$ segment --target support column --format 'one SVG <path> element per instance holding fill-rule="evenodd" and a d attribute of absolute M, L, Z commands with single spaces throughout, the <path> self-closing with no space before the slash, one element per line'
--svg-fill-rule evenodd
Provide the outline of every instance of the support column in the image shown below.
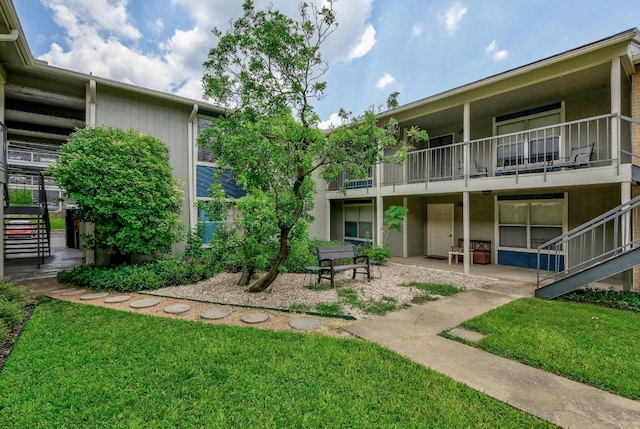
<path fill-rule="evenodd" d="M 463 140 L 465 143 L 470 141 L 470 102 L 465 102 L 463 109 Z M 463 173 L 465 177 L 465 185 L 468 178 L 470 161 L 469 145 L 465 144 L 463 148 Z"/>
<path fill-rule="evenodd" d="M 611 97 L 611 113 L 616 114 L 620 114 L 621 112 L 622 99 L 621 76 L 621 65 L 619 57 L 612 60 L 610 75 Z M 612 155 L 616 161 L 616 165 L 619 169 L 620 161 L 619 123 L 619 118 L 615 117 L 611 119 L 611 143 Z"/>
<path fill-rule="evenodd" d="M 621 219 L 621 243 L 624 247 L 631 242 L 631 236 L 632 224 L 631 226 L 632 217 L 630 213 L 624 214 Z M 631 184 L 627 182 L 625 183 L 621 183 L 621 205 L 629 202 L 631 198 Z M 623 272 L 623 291 L 631 291 L 633 280 L 633 268 Z"/>
<path fill-rule="evenodd" d="M 469 191 L 463 191 L 463 244 L 464 248 L 463 267 L 465 274 L 469 274 L 471 261 L 470 251 L 470 218 L 469 195 Z M 463 109 L 463 141 L 468 143 L 471 139 L 470 126 L 471 119 L 470 102 L 465 102 Z M 465 184 L 468 177 L 470 161 L 469 144 L 464 144 L 464 164 Z"/>
<path fill-rule="evenodd" d="M 464 274 L 469 274 L 470 268 L 471 259 L 470 246 L 470 219 L 469 196 L 469 192 L 464 190 L 463 195 L 463 241 L 464 251 L 463 262 Z"/>
<path fill-rule="evenodd" d="M 403 220 L 403 225 L 402 229 L 403 239 L 402 237 L 403 243 L 403 248 L 402 250 L 404 259 L 405 258 L 407 258 L 409 253 L 408 250 L 408 216 L 405 216 Z M 403 201 L 403 207 L 408 208 L 408 198 L 404 196 Z"/>

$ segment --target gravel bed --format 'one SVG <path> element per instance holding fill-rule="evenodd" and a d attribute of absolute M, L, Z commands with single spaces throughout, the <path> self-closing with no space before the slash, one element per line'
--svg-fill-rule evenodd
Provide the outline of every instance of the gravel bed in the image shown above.
<path fill-rule="evenodd" d="M 409 303 L 413 298 L 423 294 L 421 290 L 405 285 L 413 281 L 454 285 L 466 289 L 479 288 L 497 282 L 496 279 L 403 264 L 389 263 L 386 266 L 374 266 L 371 274 L 377 277 L 368 283 L 361 274 L 353 281 L 349 271 L 336 276 L 337 288 L 320 290 L 312 287 L 316 279 L 310 275 L 298 274 L 281 274 L 276 280 L 264 293 L 247 293 L 245 287 L 236 286 L 241 274 L 221 273 L 212 278 L 195 284 L 170 287 L 148 292 L 149 294 L 224 304 L 288 310 L 303 307 L 313 312 L 318 303 L 332 304 L 338 302 L 337 289 L 349 287 L 355 290 L 362 301 L 373 300 L 378 301 L 385 297 L 395 298 L 398 306 Z M 343 314 L 359 319 L 369 317 L 359 309 L 343 306 Z"/>

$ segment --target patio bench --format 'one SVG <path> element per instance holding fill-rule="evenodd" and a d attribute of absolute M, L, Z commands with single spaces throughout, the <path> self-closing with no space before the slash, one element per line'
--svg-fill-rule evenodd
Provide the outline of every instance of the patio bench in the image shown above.
<path fill-rule="evenodd" d="M 318 284 L 323 278 L 331 281 L 331 288 L 335 287 L 334 278 L 336 273 L 350 270 L 354 271 L 351 277 L 355 279 L 356 274 L 365 274 L 367 277 L 367 281 L 371 281 L 369 256 L 365 255 L 356 256 L 353 245 L 345 246 L 318 247 L 317 251 L 318 263 L 318 267 L 313 267 L 318 274 Z"/>

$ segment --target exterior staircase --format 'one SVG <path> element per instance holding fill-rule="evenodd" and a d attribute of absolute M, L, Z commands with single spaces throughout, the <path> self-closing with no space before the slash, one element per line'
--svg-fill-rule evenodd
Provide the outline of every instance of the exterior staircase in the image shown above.
<path fill-rule="evenodd" d="M 552 299 L 587 285 L 626 271 L 640 264 L 640 237 L 631 239 L 632 224 L 640 215 L 640 196 L 639 196 L 538 247 L 538 275 L 535 296 L 546 299 Z"/>
<path fill-rule="evenodd" d="M 3 226 L 4 241 L 4 258 L 10 258 L 19 255 L 23 257 L 37 257 L 38 268 L 44 262 L 44 258 L 51 255 L 51 229 L 43 174 L 39 172 L 39 196 L 37 204 L 31 206 L 9 205 L 9 198 L 5 199 Z"/>

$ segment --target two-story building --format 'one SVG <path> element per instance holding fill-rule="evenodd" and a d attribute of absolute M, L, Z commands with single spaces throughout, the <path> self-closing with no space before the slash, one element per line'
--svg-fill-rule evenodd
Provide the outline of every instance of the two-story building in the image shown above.
<path fill-rule="evenodd" d="M 394 256 L 445 257 L 458 243 L 465 252 L 480 242 L 488 250 L 478 262 L 535 268 L 537 246 L 627 201 L 638 193 L 636 183 L 640 144 L 640 33 L 632 29 L 521 67 L 395 108 L 380 115 L 381 122 L 394 116 L 403 130 L 415 126 L 427 130 L 431 139 L 412 149 L 405 165 L 383 164 L 371 169 L 369 177 L 354 179 L 345 177 L 319 188 L 311 233 L 321 239 L 338 239 L 383 244 L 382 228 L 385 209 L 394 204 L 410 209 L 402 233 L 390 233 L 387 242 Z M 0 0 L 0 122 L 3 130 L 4 158 L 0 164 L 0 182 L 7 190 L 8 174 L 7 146 L 34 147 L 53 153 L 76 127 L 103 125 L 135 130 L 152 135 L 168 145 L 174 173 L 184 184 L 183 223 L 193 228 L 202 219 L 194 203 L 200 198 L 206 198 L 215 166 L 210 154 L 196 147 L 197 132 L 222 110 L 214 105 L 51 66 L 32 57 L 12 1 Z M 595 240 L 606 242 L 614 235 L 637 235 L 629 222 L 623 230 L 604 234 Z M 470 257 L 464 257 L 465 272 L 469 269 Z M 231 185 L 230 194 L 241 192 Z"/>
<path fill-rule="evenodd" d="M 631 199 L 636 193 L 634 166 L 640 159 L 640 36 L 637 29 L 631 29 L 602 40 L 478 81 L 401 106 L 380 115 L 380 121 L 393 116 L 404 130 L 414 126 L 428 131 L 430 140 L 411 150 L 405 165 L 382 164 L 371 170 L 369 177 L 352 180 L 346 177 L 328 185 L 318 203 L 323 216 L 319 216 L 329 238 L 382 243 L 383 212 L 392 204 L 409 208 L 403 233 L 390 235 L 388 244 L 394 256 L 446 257 L 453 246 L 473 249 L 479 243 L 490 250 L 480 262 L 536 268 L 537 249 L 539 245 Z"/>

